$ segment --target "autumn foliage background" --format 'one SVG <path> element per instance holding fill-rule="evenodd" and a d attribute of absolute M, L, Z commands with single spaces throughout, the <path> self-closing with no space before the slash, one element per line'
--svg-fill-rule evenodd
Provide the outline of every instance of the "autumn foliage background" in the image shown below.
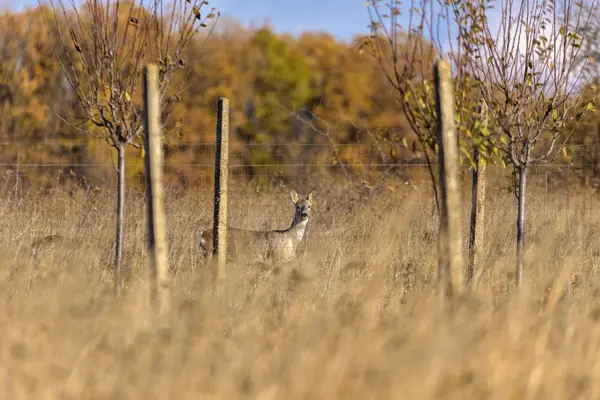
<path fill-rule="evenodd" d="M 241 165 L 253 165 L 239 170 L 242 175 L 253 176 L 269 173 L 298 174 L 297 170 L 260 169 L 260 165 L 287 164 L 333 164 L 334 160 L 328 141 L 299 119 L 308 112 L 332 125 L 331 134 L 337 144 L 370 143 L 367 129 L 381 136 L 392 131 L 410 139 L 409 129 L 397 107 L 394 92 L 381 73 L 373 57 L 358 50 L 357 44 L 338 41 L 328 34 L 307 32 L 298 37 L 276 34 L 267 26 L 254 29 L 244 28 L 234 20 L 221 19 L 208 40 L 204 31 L 188 46 L 183 62 L 189 63 L 177 73 L 171 86 L 176 87 L 184 80 L 187 88 L 176 100 L 178 104 L 171 118 L 165 124 L 167 138 L 166 159 L 168 179 L 192 186 L 204 170 L 175 166 L 185 164 L 210 164 L 213 150 L 201 144 L 214 144 L 216 104 L 220 95 L 230 99 L 233 142 L 230 146 L 233 158 Z M 20 13 L 4 12 L 0 29 L 0 141 L 3 145 L 2 161 L 6 163 L 110 164 L 110 157 L 104 143 L 82 134 L 62 121 L 61 117 L 71 117 L 70 122 L 77 123 L 78 109 L 77 102 L 54 55 L 54 51 L 42 19 L 42 12 L 51 20 L 50 9 L 34 8 Z M 84 175 L 96 183 L 109 171 L 74 165 L 61 168 L 43 168 L 27 170 L 27 182 L 44 178 L 52 182 L 59 170 L 66 179 L 77 179 Z M 139 151 L 133 151 L 129 159 L 128 175 L 133 184 L 143 169 Z M 365 161 L 369 156 L 342 146 L 340 156 L 346 162 Z M 134 96 L 134 101 L 141 102 L 141 88 Z M 302 143 L 314 145 L 299 148 Z"/>
<path fill-rule="evenodd" d="M 293 178 L 327 174 L 341 175 L 341 163 L 356 175 L 355 181 L 370 184 L 370 174 L 397 165 L 394 174 L 404 180 L 411 175 L 421 176 L 424 170 L 406 165 L 425 163 L 420 147 L 398 104 L 397 93 L 386 79 L 376 59 L 363 48 L 360 35 L 351 42 L 338 41 L 328 33 L 306 32 L 297 37 L 277 34 L 268 26 L 253 28 L 243 27 L 235 20 L 221 18 L 213 30 L 200 31 L 187 48 L 181 66 L 170 87 L 186 87 L 180 94 L 172 89 L 169 100 L 177 104 L 165 123 L 166 178 L 174 184 L 185 188 L 212 183 L 217 99 L 222 96 L 230 99 L 232 136 L 230 147 L 232 174 L 261 183 L 271 182 L 275 178 Z M 47 188 L 66 180 L 79 185 L 104 185 L 113 179 L 113 163 L 116 155 L 104 142 L 79 131 L 65 122 L 93 131 L 90 121 L 85 124 L 76 98 L 55 58 L 54 49 L 42 16 L 52 22 L 51 10 L 44 6 L 18 12 L 4 11 L 0 18 L 0 143 L 2 147 L 1 162 L 13 168 L 16 164 L 30 165 L 20 170 L 21 185 Z M 598 170 L 598 123 L 587 115 L 578 125 L 569 142 L 572 146 L 586 144 L 586 148 L 574 150 L 574 165 L 586 166 L 584 176 L 594 176 Z M 130 184 L 138 185 L 143 182 L 143 164 L 140 150 L 130 149 L 127 172 Z M 133 102 L 142 103 L 141 86 L 133 96 Z M 506 170 L 499 175 L 509 176 L 511 171 Z"/>

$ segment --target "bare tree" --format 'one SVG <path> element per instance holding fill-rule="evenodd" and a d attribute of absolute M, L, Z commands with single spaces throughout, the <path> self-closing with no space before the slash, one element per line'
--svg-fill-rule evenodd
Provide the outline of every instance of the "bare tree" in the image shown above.
<path fill-rule="evenodd" d="M 552 1 L 548 0 L 501 0 L 499 4 L 499 25 L 496 30 L 488 18 L 490 0 L 476 0 L 463 9 L 458 5 L 453 9 L 457 15 L 469 14 L 468 22 L 471 26 L 470 41 L 461 43 L 469 56 L 464 59 L 463 67 L 478 83 L 479 93 L 488 106 L 488 118 L 493 146 L 499 150 L 503 163 L 514 167 L 515 193 L 518 202 L 516 284 L 521 285 L 523 278 L 523 266 L 525 235 L 525 209 L 527 170 L 531 165 L 553 158 L 566 142 L 574 125 L 568 123 L 580 118 L 585 111 L 593 111 L 593 104 L 586 102 L 579 92 L 586 87 L 589 78 L 584 74 L 585 66 L 581 64 L 580 51 L 587 38 L 577 32 L 585 32 L 593 19 L 597 7 L 596 0 L 590 0 L 588 11 L 584 9 L 583 4 L 575 0 Z"/>
<path fill-rule="evenodd" d="M 174 0 L 167 5 L 159 0 L 144 1 L 100 0 L 86 0 L 81 3 L 70 1 L 67 6 L 63 0 L 50 0 L 53 17 L 53 21 L 43 18 L 53 44 L 55 54 L 82 109 L 84 117 L 76 126 L 80 131 L 104 140 L 118 152 L 117 171 L 118 176 L 115 269 L 115 286 L 118 294 L 120 284 L 121 262 L 124 236 L 125 190 L 125 158 L 127 146 L 143 149 L 144 119 L 142 114 L 143 106 L 140 93 L 144 67 L 149 62 L 159 62 L 158 86 L 163 120 L 167 118 L 186 86 L 182 84 L 172 95 L 167 96 L 167 89 L 178 68 L 183 68 L 195 60 L 183 60 L 184 49 L 199 33 L 199 28 L 207 27 L 208 20 L 216 17 L 213 9 L 204 13 L 208 2 L 204 0 Z M 76 125 L 65 118 L 65 122 Z"/>

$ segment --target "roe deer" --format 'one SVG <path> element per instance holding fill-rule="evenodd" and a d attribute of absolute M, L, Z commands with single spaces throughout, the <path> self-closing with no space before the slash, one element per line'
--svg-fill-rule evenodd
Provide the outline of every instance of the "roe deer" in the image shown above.
<path fill-rule="evenodd" d="M 282 230 L 256 231 L 227 227 L 227 257 L 228 261 L 242 257 L 250 258 L 252 262 L 256 260 L 264 261 L 269 260 L 281 262 L 287 262 L 296 257 L 296 252 L 302 243 L 310 217 L 312 204 L 314 199 L 315 189 L 311 190 L 306 198 L 301 198 L 293 188 L 290 193 L 291 199 L 295 206 L 295 214 L 291 225 L 288 229 Z M 206 229 L 201 233 L 200 246 L 208 258 L 213 250 L 213 229 Z"/>

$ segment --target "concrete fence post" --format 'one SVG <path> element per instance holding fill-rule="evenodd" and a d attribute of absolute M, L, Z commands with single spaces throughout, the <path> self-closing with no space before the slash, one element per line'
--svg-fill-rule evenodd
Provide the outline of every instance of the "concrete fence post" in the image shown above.
<path fill-rule="evenodd" d="M 448 60 L 438 60 L 435 65 L 434 71 L 435 75 L 436 104 L 439 150 L 441 203 L 440 226 L 438 248 L 439 254 L 438 277 L 438 293 L 442 299 L 449 295 L 454 291 L 461 291 L 464 285 L 464 271 L 461 240 L 460 205 L 460 193 L 458 177 L 458 154 L 457 135 L 454 117 L 454 105 L 450 66 Z"/>
<path fill-rule="evenodd" d="M 486 185 L 486 160 L 480 156 L 479 148 L 475 147 L 474 152 L 474 159 L 475 165 L 472 176 L 472 195 L 470 225 L 469 246 L 469 260 L 466 273 L 466 284 L 471 287 L 474 276 L 476 276 L 475 269 L 478 268 L 481 272 L 481 257 L 485 232 L 485 207 Z M 482 100 L 478 107 L 478 118 L 483 129 L 487 128 L 487 104 Z"/>
<path fill-rule="evenodd" d="M 169 289 L 170 283 L 168 267 L 168 247 L 166 235 L 166 223 L 164 205 L 163 172 L 163 161 L 160 119 L 160 105 L 158 83 L 158 66 L 151 64 L 146 67 L 144 79 L 145 130 L 146 134 L 145 149 L 145 162 L 147 186 L 146 188 L 148 216 L 148 246 L 151 258 L 152 274 L 151 273 L 152 288 L 151 297 L 158 302 L 159 313 L 163 314 L 169 307 Z"/>
<path fill-rule="evenodd" d="M 228 147 L 229 125 L 229 100 L 221 97 L 218 101 L 218 108 L 216 134 L 216 151 L 215 168 L 214 191 L 214 214 L 213 237 L 213 254 L 217 256 L 217 278 L 222 281 L 226 276 L 227 221 L 227 215 L 228 173 Z"/>

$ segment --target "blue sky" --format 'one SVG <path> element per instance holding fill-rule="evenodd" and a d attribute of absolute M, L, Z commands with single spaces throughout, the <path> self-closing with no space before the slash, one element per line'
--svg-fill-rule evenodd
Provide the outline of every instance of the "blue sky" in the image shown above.
<path fill-rule="evenodd" d="M 369 15 L 364 0 L 224 0 L 210 0 L 210 5 L 217 8 L 223 17 L 231 17 L 239 21 L 245 26 L 252 24 L 259 26 L 268 21 L 269 25 L 278 33 L 291 33 L 296 35 L 304 31 L 326 31 L 332 34 L 338 39 L 350 41 L 354 34 L 368 34 Z M 16 10 L 37 4 L 37 0 L 0 0 L 0 9 L 8 5 Z M 410 2 L 401 6 L 402 11 L 406 15 Z M 447 37 L 443 37 L 442 41 L 447 42 Z M 446 33 L 442 26 L 442 31 L 445 36 Z M 446 45 L 444 50 L 448 50 Z"/>
<path fill-rule="evenodd" d="M 306 30 L 315 30 L 328 31 L 340 39 L 350 40 L 355 33 L 368 33 L 369 16 L 363 0 L 235 0 L 213 0 L 210 4 L 221 11 L 222 15 L 232 16 L 239 20 L 246 25 L 251 22 L 261 26 L 266 19 L 277 32 L 285 32 L 296 34 Z"/>
<path fill-rule="evenodd" d="M 251 23 L 257 26 L 262 26 L 267 20 L 269 24 L 277 33 L 291 33 L 296 35 L 304 31 L 327 31 L 339 39 L 350 41 L 354 34 L 368 34 L 369 16 L 364 0 L 225 0 L 210 0 L 210 6 L 216 7 L 223 17 L 231 17 L 239 21 L 246 27 Z M 37 0 L 0 0 L 0 9 L 7 5 L 16 10 L 37 4 Z M 410 3 L 401 4 L 402 11 L 406 15 Z"/>
<path fill-rule="evenodd" d="M 246 26 L 251 23 L 261 27 L 266 19 L 276 32 L 297 34 L 305 30 L 311 30 L 328 31 L 338 38 L 345 40 L 351 40 L 354 33 L 368 33 L 369 16 L 363 0 L 227 0 L 211 0 L 210 5 L 218 9 L 222 15 L 232 17 L 240 21 Z M 37 0 L 0 0 L 0 7 L 10 5 L 14 10 L 37 4 Z"/>

